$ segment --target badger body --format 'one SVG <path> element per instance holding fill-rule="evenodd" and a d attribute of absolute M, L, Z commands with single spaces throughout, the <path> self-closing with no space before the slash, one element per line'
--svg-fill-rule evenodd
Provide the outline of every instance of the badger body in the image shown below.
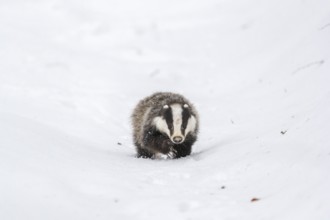
<path fill-rule="evenodd" d="M 198 115 L 194 106 L 184 97 L 178 94 L 166 92 L 158 92 L 140 101 L 135 108 L 132 115 L 133 135 L 134 144 L 136 145 L 137 155 L 138 157 L 158 159 L 161 158 L 178 158 L 190 155 L 192 146 L 197 139 L 198 127 Z"/>

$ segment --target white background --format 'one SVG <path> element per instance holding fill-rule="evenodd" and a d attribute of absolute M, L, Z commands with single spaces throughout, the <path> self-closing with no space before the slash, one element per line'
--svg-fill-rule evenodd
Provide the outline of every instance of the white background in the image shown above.
<path fill-rule="evenodd" d="M 281 0 L 275 1 L 245 0 L 159 0 L 95 0 L 91 1 L 59 0 L 1 0 L 0 5 L 0 216 L 1 220 L 32 219 L 95 219 L 173 219 L 209 219 L 326 220 L 330 219 L 330 136 L 330 0 Z M 130 115 L 138 100 L 156 91 L 171 91 L 183 94 L 195 104 L 200 114 L 201 132 L 190 157 L 177 160 L 158 160 L 136 159 L 131 136 Z M 261 200 L 252 203 L 253 197 Z"/>

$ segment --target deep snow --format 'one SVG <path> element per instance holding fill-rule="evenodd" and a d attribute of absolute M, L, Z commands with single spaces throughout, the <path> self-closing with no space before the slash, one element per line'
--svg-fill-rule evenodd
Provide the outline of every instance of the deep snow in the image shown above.
<path fill-rule="evenodd" d="M 222 219 L 274 219 L 325 220 L 330 219 L 329 199 L 330 171 L 330 2 L 326 0 L 235 1 L 223 0 L 112 1 L 100 0 L 91 1 L 57 0 L 4 1 L 0 5 L 0 219 Z M 177 160 L 148 160 L 135 158 L 129 116 L 138 100 L 156 91 L 181 92 L 197 106 L 201 117 L 201 131 L 192 156 Z M 254 197 L 261 200 L 251 202 Z"/>

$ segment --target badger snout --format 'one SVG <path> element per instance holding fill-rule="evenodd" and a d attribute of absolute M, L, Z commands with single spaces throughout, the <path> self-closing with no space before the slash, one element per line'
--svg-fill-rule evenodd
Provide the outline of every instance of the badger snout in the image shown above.
<path fill-rule="evenodd" d="M 180 136 L 175 136 L 172 138 L 171 139 L 173 143 L 178 144 L 182 143 L 184 141 L 184 137 Z"/>

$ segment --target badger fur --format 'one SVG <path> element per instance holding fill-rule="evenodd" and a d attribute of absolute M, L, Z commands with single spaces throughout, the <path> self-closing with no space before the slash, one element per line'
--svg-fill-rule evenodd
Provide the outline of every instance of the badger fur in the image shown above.
<path fill-rule="evenodd" d="M 135 108 L 132 115 L 133 134 L 134 144 L 135 142 L 138 157 L 158 159 L 177 158 L 183 157 L 190 155 L 192 146 L 197 138 L 198 129 L 199 125 L 197 112 L 194 106 L 184 97 L 178 94 L 166 92 L 158 92 L 141 100 Z"/>

